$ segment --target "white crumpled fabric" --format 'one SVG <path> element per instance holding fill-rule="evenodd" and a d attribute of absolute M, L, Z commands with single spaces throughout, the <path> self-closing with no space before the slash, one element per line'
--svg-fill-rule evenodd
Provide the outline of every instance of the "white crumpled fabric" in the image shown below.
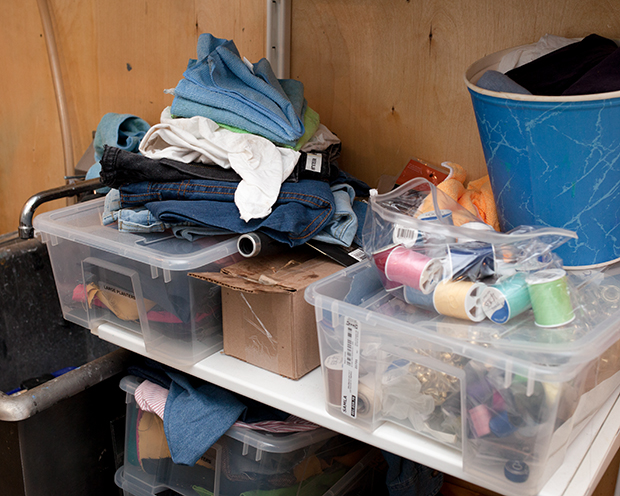
<path fill-rule="evenodd" d="M 291 149 L 278 147 L 268 139 L 252 134 L 238 133 L 222 128 L 215 122 L 205 117 L 197 116 L 190 118 L 172 118 L 169 106 L 162 111 L 160 122 L 149 129 L 140 144 L 139 150 L 144 156 L 155 159 L 167 158 L 187 163 L 215 164 L 225 168 L 232 168 L 242 179 L 236 190 L 234 200 L 239 210 L 241 219 L 247 221 L 268 216 L 278 196 L 282 182 L 291 174 L 300 156 L 300 152 Z"/>

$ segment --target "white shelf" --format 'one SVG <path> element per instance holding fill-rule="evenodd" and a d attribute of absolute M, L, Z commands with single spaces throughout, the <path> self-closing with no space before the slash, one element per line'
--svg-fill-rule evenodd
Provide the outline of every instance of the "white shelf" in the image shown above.
<path fill-rule="evenodd" d="M 463 472 L 460 452 L 396 425 L 387 423 L 370 433 L 330 415 L 325 409 L 323 385 L 320 367 L 297 381 L 280 376 L 219 352 L 191 366 L 184 367 L 157 357 L 157 361 L 229 390 L 313 422 L 322 426 L 475 484 L 484 486 L 484 483 Z M 540 492 L 540 496 L 588 496 L 592 493 L 620 445 L 620 402 L 615 393 L 586 426 L 569 448 L 563 464 Z M 102 324 L 97 333 L 100 338 L 144 356 L 148 356 L 142 338 L 109 324 Z"/>

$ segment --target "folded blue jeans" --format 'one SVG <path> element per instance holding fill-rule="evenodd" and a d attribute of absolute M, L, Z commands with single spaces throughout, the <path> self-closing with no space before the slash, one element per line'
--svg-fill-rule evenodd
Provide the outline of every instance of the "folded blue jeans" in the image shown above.
<path fill-rule="evenodd" d="M 233 201 L 237 183 L 205 180 L 188 180 L 179 182 L 145 182 L 122 185 L 119 189 L 121 208 L 144 206 L 152 212 L 158 220 L 172 225 L 184 223 L 189 223 L 200 226 L 215 227 L 241 234 L 259 230 L 273 238 L 292 247 L 300 245 L 315 236 L 333 217 L 335 210 L 335 200 L 329 184 L 323 181 L 311 180 L 304 180 L 294 183 L 284 182 L 270 215 L 262 219 L 252 219 L 247 223 L 239 217 L 239 211 Z"/>

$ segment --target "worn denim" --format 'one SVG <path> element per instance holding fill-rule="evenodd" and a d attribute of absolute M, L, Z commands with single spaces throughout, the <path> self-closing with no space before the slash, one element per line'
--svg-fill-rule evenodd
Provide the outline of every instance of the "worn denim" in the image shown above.
<path fill-rule="evenodd" d="M 253 219 L 247 222 L 240 219 L 238 210 L 234 202 L 236 183 L 201 180 L 162 183 L 156 182 L 144 182 L 124 185 L 119 188 L 121 208 L 146 207 L 161 221 L 173 225 L 189 223 L 194 225 L 226 229 L 236 233 L 245 233 L 259 230 L 273 238 L 290 246 L 300 245 L 317 234 L 333 216 L 335 210 L 334 197 L 328 183 L 322 181 L 304 180 L 294 183 L 283 183 L 277 200 L 270 215 L 262 219 Z"/>
<path fill-rule="evenodd" d="M 356 235 L 358 226 L 358 219 L 352 208 L 355 197 L 355 193 L 353 188 L 347 184 L 339 184 L 331 187 L 332 192 L 335 200 L 335 209 L 334 216 L 318 234 L 313 239 L 319 241 L 349 247 L 352 243 Z"/>
<path fill-rule="evenodd" d="M 303 117 L 306 103 L 303 94 L 303 83 L 293 80 L 278 80 L 267 60 L 263 59 L 249 67 L 241 58 L 233 41 L 216 38 L 209 33 L 200 34 L 197 49 L 197 60 L 190 59 L 183 78 L 175 88 L 175 96 L 172 106 L 172 114 L 181 117 L 191 117 L 198 115 L 263 136 L 277 143 L 293 146 L 304 133 Z"/>
<path fill-rule="evenodd" d="M 194 387 L 192 380 L 183 374 L 179 373 L 167 372 L 172 380 L 164 412 L 164 429 L 173 462 L 188 465 L 194 465 L 198 460 L 236 421 L 247 408 L 232 392 L 207 382 Z"/>
<path fill-rule="evenodd" d="M 116 222 L 119 232 L 136 233 L 151 233 L 162 232 L 169 228 L 176 237 L 193 241 L 199 237 L 221 235 L 230 235 L 234 233 L 225 229 L 210 227 L 195 226 L 189 223 L 174 224 L 170 224 L 159 221 L 146 207 L 141 206 L 133 208 L 120 209 L 120 192 L 116 189 L 111 189 L 105 198 L 104 207 L 104 211 L 102 215 L 102 225 L 108 225 Z"/>
<path fill-rule="evenodd" d="M 233 169 L 225 169 L 219 166 L 199 163 L 186 163 L 167 158 L 157 159 L 152 159 L 136 153 L 132 153 L 115 147 L 105 147 L 101 162 L 101 171 L 100 175 L 102 183 L 112 188 L 118 188 L 124 184 L 147 181 L 165 182 L 198 179 L 234 182 L 241 182 L 241 178 Z M 302 179 L 313 179 L 327 181 L 332 181 L 339 177 L 340 172 L 336 162 L 340 152 L 341 144 L 335 144 L 322 151 L 310 154 L 302 151 L 295 168 L 286 181 L 291 182 L 297 182 Z M 317 170 L 307 165 L 314 154 L 320 156 L 320 166 Z"/>
<path fill-rule="evenodd" d="M 136 116 L 129 114 L 106 113 L 101 119 L 98 125 L 93 142 L 95 163 L 89 169 L 86 175 L 86 179 L 93 179 L 99 176 L 101 171 L 101 166 L 100 162 L 104 149 L 105 145 L 114 146 L 129 151 L 137 151 L 141 140 L 150 126 L 147 122 Z M 110 188 L 101 188 L 96 191 L 103 194 L 108 192 Z"/>

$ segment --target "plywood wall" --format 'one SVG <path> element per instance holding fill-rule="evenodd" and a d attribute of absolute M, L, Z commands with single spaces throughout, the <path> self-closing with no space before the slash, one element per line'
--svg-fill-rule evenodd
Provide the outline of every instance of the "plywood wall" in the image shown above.
<path fill-rule="evenodd" d="M 511 46 L 532 42 L 547 32 L 576 38 L 594 32 L 604 36 L 620 38 L 620 3 L 612 0 L 582 2 L 575 0 L 507 0 L 503 2 L 464 0 L 292 0 L 291 76 L 304 82 L 309 105 L 319 112 L 322 121 L 343 140 L 342 168 L 373 185 L 381 174 L 395 175 L 412 155 L 434 162 L 453 161 L 463 164 L 472 179 L 486 173 L 472 109 L 462 76 L 468 65 L 487 54 Z M 89 145 L 100 118 L 107 112 L 135 114 L 154 124 L 171 98 L 162 91 L 177 85 L 189 57 L 194 57 L 199 33 L 206 32 L 234 40 L 243 55 L 253 62 L 265 55 L 266 0 L 47 0 L 52 15 L 68 103 L 74 157 L 76 162 Z M 0 142 L 0 234 L 16 229 L 21 205 L 32 194 L 64 183 L 64 166 L 60 128 L 44 38 L 36 0 L 3 3 L 5 21 L 0 32 L 0 73 L 2 112 Z M 60 207 L 57 202 L 40 209 Z"/>

